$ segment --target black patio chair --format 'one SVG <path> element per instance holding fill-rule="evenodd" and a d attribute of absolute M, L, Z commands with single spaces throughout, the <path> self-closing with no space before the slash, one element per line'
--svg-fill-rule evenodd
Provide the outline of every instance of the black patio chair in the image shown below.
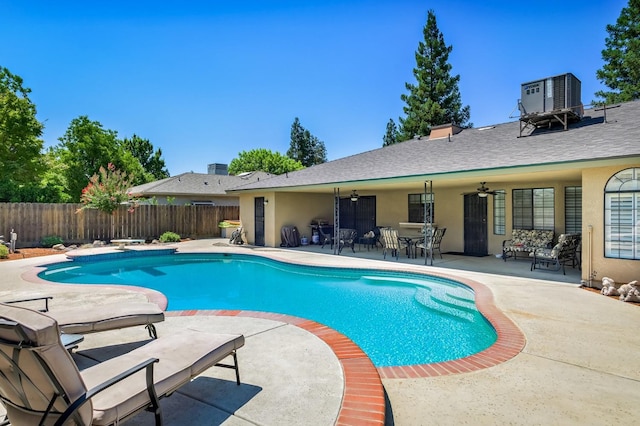
<path fill-rule="evenodd" d="M 330 247 L 333 248 L 333 235 L 334 231 L 333 226 L 325 225 L 320 225 L 319 224 L 318 229 L 320 240 L 320 244 L 322 244 L 322 249 L 326 244 L 330 244 Z"/>

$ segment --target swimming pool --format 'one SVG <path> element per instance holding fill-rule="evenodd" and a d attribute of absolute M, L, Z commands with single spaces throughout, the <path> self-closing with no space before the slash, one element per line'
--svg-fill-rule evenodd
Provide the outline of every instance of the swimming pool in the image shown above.
<path fill-rule="evenodd" d="M 211 309 L 250 310 L 280 313 L 309 319 L 326 325 L 344 334 L 359 345 L 377 367 L 432 363 L 461 358 L 484 350 L 496 341 L 497 335 L 494 329 L 475 308 L 473 291 L 456 281 L 422 275 L 365 269 L 346 269 L 295 265 L 251 255 L 237 254 L 173 254 L 159 256 L 112 259 L 93 262 L 66 262 L 50 265 L 38 275 L 43 279 L 61 283 L 110 284 L 142 286 L 162 292 L 169 301 L 168 310 Z"/>

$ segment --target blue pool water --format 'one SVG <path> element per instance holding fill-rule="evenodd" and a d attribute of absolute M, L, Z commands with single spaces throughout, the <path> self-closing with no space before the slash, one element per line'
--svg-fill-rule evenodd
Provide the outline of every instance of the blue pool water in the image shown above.
<path fill-rule="evenodd" d="M 175 254 L 149 257 L 137 257 L 91 262 L 67 262 L 51 265 L 39 275 L 46 280 L 63 283 L 135 285 L 154 289 L 166 295 L 170 310 L 207 309 L 251 310 L 286 314 L 317 321 L 341 332 L 358 344 L 378 367 L 429 363 L 457 359 L 483 350 L 495 342 L 497 336 L 494 329 L 476 309 L 473 292 L 467 287 L 453 281 L 416 274 L 388 272 L 376 270 L 325 268 L 294 265 L 250 255 L 208 254 Z"/>

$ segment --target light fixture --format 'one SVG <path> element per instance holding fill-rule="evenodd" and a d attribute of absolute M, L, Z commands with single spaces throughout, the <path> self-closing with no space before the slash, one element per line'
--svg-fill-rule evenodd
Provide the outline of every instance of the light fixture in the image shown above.
<path fill-rule="evenodd" d="M 352 190 L 352 192 L 350 196 L 351 201 L 353 202 L 357 202 L 359 198 L 359 196 L 356 191 L 357 190 Z"/>
<path fill-rule="evenodd" d="M 482 198 L 486 198 L 489 194 L 494 195 L 496 191 L 492 191 L 487 187 L 485 185 L 486 182 L 481 182 L 481 185 L 478 189 L 477 187 L 477 192 L 478 196 Z"/>
<path fill-rule="evenodd" d="M 265 198 L 263 202 L 264 205 L 267 205 L 269 203 L 268 199 Z"/>

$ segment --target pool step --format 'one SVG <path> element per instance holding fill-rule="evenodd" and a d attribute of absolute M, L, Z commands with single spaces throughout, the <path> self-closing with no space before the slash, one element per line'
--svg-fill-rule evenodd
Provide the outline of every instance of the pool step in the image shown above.
<path fill-rule="evenodd" d="M 473 302 L 465 302 L 457 298 L 452 297 L 444 292 L 434 291 L 430 288 L 420 288 L 416 290 L 415 298 L 417 302 L 430 309 L 432 309 L 442 313 L 454 316 L 467 321 L 474 321 L 477 311 Z"/>
<path fill-rule="evenodd" d="M 425 285 L 425 281 L 418 279 L 387 277 L 362 276 L 365 280 L 380 284 L 398 285 L 402 284 L 414 286 L 416 289 L 415 298 L 417 302 L 428 308 L 469 321 L 474 321 L 477 311 L 473 297 L 473 293 L 468 289 L 461 287 L 446 284 L 430 286 Z"/>

